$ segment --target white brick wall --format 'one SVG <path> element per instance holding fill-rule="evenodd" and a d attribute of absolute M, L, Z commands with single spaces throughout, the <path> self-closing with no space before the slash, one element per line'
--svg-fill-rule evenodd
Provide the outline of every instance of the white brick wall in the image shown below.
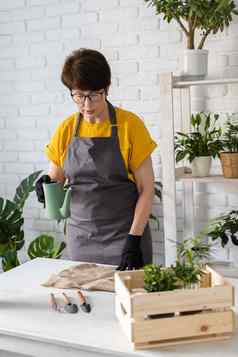
<path fill-rule="evenodd" d="M 155 140 L 159 140 L 157 125 L 159 118 L 160 99 L 159 94 L 159 72 L 177 70 L 183 47 L 182 35 L 175 23 L 169 25 L 155 15 L 154 9 L 147 7 L 143 0 L 11 0 L 0 2 L 0 178 L 0 194 L 11 197 L 17 183 L 25 176 L 38 169 L 47 169 L 47 162 L 43 154 L 43 149 L 58 123 L 75 109 L 67 91 L 60 82 L 60 69 L 66 56 L 71 50 L 81 47 L 90 47 L 101 50 L 106 56 L 111 64 L 113 77 L 110 98 L 114 104 L 120 105 L 141 115 Z M 209 61 L 209 72 L 214 76 L 226 75 L 231 76 L 238 76 L 238 18 L 224 34 L 210 37 L 207 47 L 210 51 Z M 60 238 L 62 229 L 53 223 L 45 219 L 43 210 L 33 194 L 26 206 L 26 235 L 28 242 L 41 232 L 51 232 Z M 210 217 L 216 208 L 220 210 L 235 207 L 238 201 L 236 193 L 228 194 L 212 188 L 207 188 L 209 194 L 199 192 L 197 198 L 198 216 L 203 220 L 203 212 L 209 212 Z M 238 86 L 227 86 L 206 91 L 208 109 L 214 110 L 233 111 L 238 110 Z M 156 226 L 152 225 L 156 261 L 161 260 L 163 248 L 162 234 L 163 228 L 161 223 L 161 235 L 156 230 Z M 160 177 L 160 167 L 159 150 L 152 154 L 156 176 Z M 162 207 L 157 203 L 153 209 L 162 217 Z M 178 216 L 179 232 L 183 224 L 183 217 Z M 180 205 L 177 212 L 181 213 Z M 182 198 L 179 198 L 179 206 Z"/>

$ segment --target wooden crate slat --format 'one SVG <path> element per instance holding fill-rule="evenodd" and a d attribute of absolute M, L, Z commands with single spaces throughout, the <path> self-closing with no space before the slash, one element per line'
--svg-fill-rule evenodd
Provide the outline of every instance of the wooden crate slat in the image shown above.
<path fill-rule="evenodd" d="M 116 315 L 120 322 L 123 330 L 129 339 L 129 340 L 134 341 L 133 326 L 131 323 L 131 320 L 129 316 L 125 316 L 124 311 L 123 313 L 122 305 L 119 299 L 117 298 L 115 298 L 115 309 Z"/>
<path fill-rule="evenodd" d="M 126 271 L 116 272 L 115 275 L 116 276 L 122 280 L 120 281 L 124 281 L 129 275 L 132 279 L 131 283 L 131 287 L 132 289 L 136 288 L 140 288 L 143 287 L 144 283 L 144 271 L 142 270 L 135 270 L 137 271 L 132 271 L 128 272 Z"/>
<path fill-rule="evenodd" d="M 132 297 L 132 314 L 135 319 L 143 319 L 146 315 L 150 315 L 162 313 L 176 312 L 208 309 L 223 308 L 233 305 L 233 290 L 232 286 L 228 285 L 226 286 L 217 286 L 210 288 L 189 289 L 181 290 L 177 290 L 166 292 L 136 295 Z"/>
<path fill-rule="evenodd" d="M 202 275 L 200 281 L 200 286 L 201 288 L 205 288 L 212 287 L 212 276 L 211 272 L 205 271 Z"/>
<path fill-rule="evenodd" d="M 212 273 L 211 274 L 212 285 L 222 285 L 226 282 L 225 281 L 224 277 L 217 272 L 208 265 L 207 264 L 206 269 L 207 271 Z"/>
<path fill-rule="evenodd" d="M 156 341 L 144 343 L 133 343 L 134 350 L 135 349 L 148 349 L 162 347 L 171 346 L 175 345 L 196 343 L 213 341 L 230 339 L 233 335 L 230 333 L 223 333 L 225 334 L 217 335 L 216 334 L 197 337 L 193 337 L 177 339 L 171 339 Z"/>
<path fill-rule="evenodd" d="M 131 315 L 131 309 L 132 311 L 131 302 L 131 298 L 130 293 L 128 289 L 125 285 L 123 281 L 120 277 L 119 274 L 116 273 L 114 278 L 115 284 L 115 291 L 120 291 L 120 294 L 117 296 L 120 298 L 120 302 L 124 304 L 123 305 L 127 312 L 130 317 Z"/>
<path fill-rule="evenodd" d="M 159 340 L 164 340 L 167 338 L 173 339 L 178 338 L 200 336 L 213 334 L 232 333 L 233 329 L 233 311 L 226 311 L 222 312 L 215 312 L 201 313 L 185 316 L 181 316 L 144 321 L 133 322 L 134 338 L 135 343 L 142 343 Z"/>

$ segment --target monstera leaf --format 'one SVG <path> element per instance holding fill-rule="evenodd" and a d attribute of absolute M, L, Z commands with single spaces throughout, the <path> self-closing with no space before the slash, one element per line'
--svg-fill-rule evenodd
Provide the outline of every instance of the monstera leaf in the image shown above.
<path fill-rule="evenodd" d="M 24 220 L 22 216 L 22 212 L 18 209 L 15 203 L 10 201 L 11 200 L 4 199 L 0 197 L 0 256 L 4 256 L 7 251 L 13 250 L 17 250 L 21 249 L 24 244 L 24 233 L 22 229 L 23 224 Z"/>
<path fill-rule="evenodd" d="M 13 200 L 17 206 L 19 210 L 22 210 L 26 200 L 28 198 L 29 194 L 35 190 L 35 186 L 34 184 L 39 175 L 43 172 L 41 171 L 36 171 L 23 180 L 16 189 L 16 192 L 14 197 Z"/>
<path fill-rule="evenodd" d="M 66 246 L 67 245 L 63 242 L 59 243 L 58 244 L 54 242 L 54 237 L 47 235 L 40 235 L 34 240 L 30 243 L 28 250 L 28 254 L 31 259 L 33 259 L 37 257 L 54 258 L 60 258 L 62 252 Z"/>
<path fill-rule="evenodd" d="M 2 259 L 2 267 L 4 272 L 5 272 L 14 268 L 19 265 L 20 265 L 20 263 L 17 256 L 17 252 L 15 251 L 9 251 L 7 252 L 6 252 Z"/>

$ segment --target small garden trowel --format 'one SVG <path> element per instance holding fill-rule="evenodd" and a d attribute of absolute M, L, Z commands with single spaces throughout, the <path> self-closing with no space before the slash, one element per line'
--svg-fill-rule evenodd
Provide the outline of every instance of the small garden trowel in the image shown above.
<path fill-rule="evenodd" d="M 76 304 L 72 304 L 69 299 L 67 295 L 64 293 L 61 294 L 64 296 L 65 303 L 66 303 L 64 307 L 64 311 L 68 313 L 77 313 L 78 311 L 78 306 Z"/>
<path fill-rule="evenodd" d="M 91 308 L 90 304 L 87 303 L 85 297 L 81 291 L 79 290 L 77 290 L 78 295 L 80 303 L 80 306 L 81 310 L 87 313 L 90 313 L 91 312 Z"/>

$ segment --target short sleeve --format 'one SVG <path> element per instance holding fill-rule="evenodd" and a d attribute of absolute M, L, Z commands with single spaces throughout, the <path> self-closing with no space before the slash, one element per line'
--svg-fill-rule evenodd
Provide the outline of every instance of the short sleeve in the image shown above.
<path fill-rule="evenodd" d="M 151 137 L 149 132 L 145 126 L 143 121 L 139 117 L 135 116 L 131 118 L 130 129 L 130 144 L 129 163 L 129 167 L 130 171 L 134 172 L 142 163 L 154 150 L 158 146 L 155 142 Z"/>
<path fill-rule="evenodd" d="M 60 133 L 61 133 L 60 127 L 58 127 L 55 132 L 50 141 L 45 147 L 45 153 L 48 159 L 53 162 L 56 166 L 61 166 L 61 164 L 60 160 L 62 148 L 61 147 Z"/>
<path fill-rule="evenodd" d="M 69 144 L 71 140 L 73 131 L 74 123 L 74 117 L 72 116 L 60 124 L 53 135 L 50 141 L 45 147 L 45 153 L 48 159 L 52 162 L 57 166 L 59 167 L 63 167 L 63 165 L 65 153 Z"/>

